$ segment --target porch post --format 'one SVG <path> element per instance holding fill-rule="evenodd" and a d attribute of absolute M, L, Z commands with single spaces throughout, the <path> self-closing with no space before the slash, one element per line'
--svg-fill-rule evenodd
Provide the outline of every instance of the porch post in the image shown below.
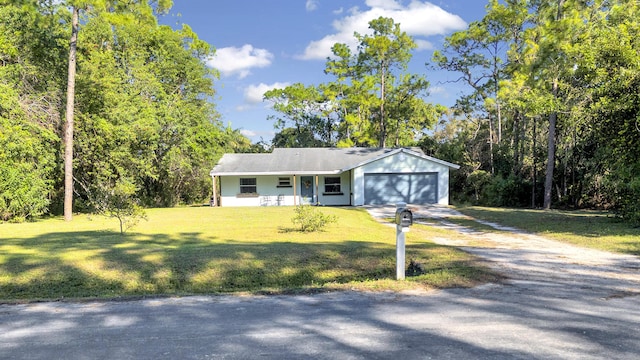
<path fill-rule="evenodd" d="M 210 204 L 213 208 L 214 207 L 218 206 L 217 201 L 217 188 L 216 175 L 212 176 L 212 198 Z"/>
<path fill-rule="evenodd" d="M 296 176 L 294 173 L 293 178 L 293 205 L 296 206 L 297 204 L 297 200 L 296 202 L 297 197 L 296 188 L 297 188 L 296 183 Z"/>
<path fill-rule="evenodd" d="M 319 192 L 318 194 L 319 186 L 319 177 L 317 174 L 315 177 L 315 189 L 316 205 L 319 205 Z"/>

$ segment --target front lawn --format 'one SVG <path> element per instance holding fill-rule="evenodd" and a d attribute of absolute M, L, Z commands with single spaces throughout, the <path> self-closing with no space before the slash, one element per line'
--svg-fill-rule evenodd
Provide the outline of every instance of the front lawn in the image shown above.
<path fill-rule="evenodd" d="M 443 236 L 442 230 L 416 224 L 407 235 L 407 263 L 411 258 L 425 266 L 425 273 L 401 282 L 395 281 L 395 228 L 374 221 L 364 209 L 320 208 L 324 213 L 337 215 L 339 222 L 329 225 L 324 232 L 307 233 L 297 232 L 292 223 L 293 207 L 225 208 L 193 207 L 147 210 L 148 218 L 123 236 L 119 234 L 117 220 L 78 214 L 70 224 L 57 217 L 24 224 L 0 224 L 0 302 L 71 298 L 112 298 L 138 296 L 231 293 L 284 293 L 352 289 L 375 290 L 470 286 L 487 281 L 495 281 L 497 277 L 475 263 L 471 256 L 453 248 L 436 245 L 426 240 L 431 236 Z M 462 236 L 452 232 L 444 235 L 458 237 Z"/>

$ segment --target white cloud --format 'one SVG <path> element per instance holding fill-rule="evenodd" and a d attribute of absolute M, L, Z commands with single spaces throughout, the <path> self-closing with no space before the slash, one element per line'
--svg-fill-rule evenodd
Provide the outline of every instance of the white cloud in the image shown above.
<path fill-rule="evenodd" d="M 423 38 L 431 36 L 447 34 L 452 31 L 464 29 L 467 25 L 465 21 L 457 15 L 449 13 L 441 8 L 429 2 L 414 0 L 407 5 L 403 4 L 396 0 L 367 0 L 368 11 L 361 11 L 357 8 L 351 8 L 348 15 L 333 22 L 333 27 L 336 33 L 330 34 L 319 40 L 311 41 L 300 58 L 305 59 L 325 59 L 332 56 L 331 48 L 336 42 L 345 43 L 354 49 L 358 46 L 353 35 L 355 31 L 361 34 L 369 34 L 368 24 L 371 20 L 381 17 L 393 18 L 395 22 L 400 24 L 401 30 L 413 37 L 417 44 L 419 50 L 431 48 L 432 44 Z"/>
<path fill-rule="evenodd" d="M 446 89 L 444 87 L 440 86 L 432 86 L 430 87 L 429 88 L 429 93 L 432 94 L 442 94 L 446 93 Z"/>
<path fill-rule="evenodd" d="M 265 141 L 268 143 L 274 137 L 275 133 L 274 131 L 270 130 L 258 130 L 240 129 L 240 133 L 251 140 L 252 142 L 256 143 L 260 141 Z"/>
<path fill-rule="evenodd" d="M 246 103 L 253 104 L 261 103 L 263 100 L 264 93 L 270 90 L 278 88 L 282 89 L 290 85 L 290 83 L 285 82 L 283 83 L 278 82 L 271 84 L 267 84 L 261 83 L 257 85 L 251 85 L 244 89 L 244 98 Z"/>
<path fill-rule="evenodd" d="M 230 76 L 237 75 L 240 79 L 244 78 L 250 74 L 250 70 L 254 68 L 261 68 L 270 66 L 274 56 L 268 51 L 264 49 L 258 49 L 249 44 L 245 44 L 241 48 L 233 47 L 229 47 L 217 49 L 215 55 L 207 61 L 207 65 L 218 70 L 224 76 Z"/>
<path fill-rule="evenodd" d="M 254 137 L 258 135 L 259 134 L 255 131 L 243 129 L 241 129 L 240 132 L 243 135 L 247 137 Z"/>
<path fill-rule="evenodd" d="M 433 49 L 433 44 L 430 42 L 426 40 L 422 39 L 414 39 L 415 44 L 416 42 L 417 48 L 418 50 L 422 50 Z"/>
<path fill-rule="evenodd" d="M 317 9 L 318 5 L 318 1 L 316 0 L 307 0 L 306 3 L 306 10 L 309 12 L 311 12 Z"/>

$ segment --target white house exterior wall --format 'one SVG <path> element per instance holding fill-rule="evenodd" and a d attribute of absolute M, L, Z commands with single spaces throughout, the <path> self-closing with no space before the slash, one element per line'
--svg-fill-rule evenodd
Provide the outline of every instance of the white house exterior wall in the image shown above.
<path fill-rule="evenodd" d="M 293 175 L 288 175 L 291 179 L 291 187 L 278 187 L 279 177 L 286 177 L 286 175 L 282 175 L 256 176 L 249 175 L 245 176 L 219 176 L 221 190 L 220 195 L 220 206 L 274 206 L 278 205 L 282 206 L 300 204 L 301 202 L 300 196 L 301 192 L 300 175 L 296 175 L 295 183 L 296 189 L 295 193 L 297 198 L 294 200 L 294 190 L 293 186 L 294 182 Z M 322 205 L 350 205 L 351 185 L 350 171 L 345 173 L 333 175 L 317 175 L 318 182 L 316 194 L 318 202 Z M 342 195 L 324 195 L 324 180 L 325 176 L 335 177 L 340 175 L 341 181 L 341 189 Z M 256 178 L 257 195 L 240 195 L 240 178 Z M 317 177 L 313 175 L 314 179 Z"/>
<path fill-rule="evenodd" d="M 293 205 L 293 188 L 277 188 L 278 180 L 278 176 L 220 176 L 220 183 L 221 189 L 220 198 L 221 206 L 259 206 L 273 203 L 276 204 L 278 195 L 283 194 L 284 197 L 281 205 Z M 240 178 L 256 178 L 256 184 L 258 196 L 244 195 L 240 195 Z"/>
<path fill-rule="evenodd" d="M 340 176 L 341 180 L 341 189 L 342 195 L 323 195 L 324 189 L 324 179 L 325 175 L 320 175 L 318 180 L 319 184 L 318 187 L 319 203 L 322 205 L 338 206 L 339 205 L 351 205 L 350 197 L 351 189 L 351 181 L 349 172 L 348 171 L 338 175 L 328 175 L 332 177 Z"/>
<path fill-rule="evenodd" d="M 410 154 L 402 153 L 403 152 L 388 156 L 353 169 L 353 205 L 359 206 L 364 205 L 365 201 L 364 196 L 364 175 L 367 173 L 423 173 L 432 172 L 438 174 L 438 185 L 437 204 L 449 205 L 449 167 Z M 402 161 L 400 157 L 405 157 Z"/>

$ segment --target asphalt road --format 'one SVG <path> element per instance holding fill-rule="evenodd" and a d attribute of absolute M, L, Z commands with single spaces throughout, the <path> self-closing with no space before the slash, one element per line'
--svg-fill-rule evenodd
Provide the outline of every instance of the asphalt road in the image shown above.
<path fill-rule="evenodd" d="M 5 359 L 329 359 L 638 359 L 640 355 L 640 296 L 619 296 L 608 298 L 585 296 L 584 288 L 574 293 L 569 289 L 535 291 L 530 287 L 491 284 L 471 289 L 456 289 L 418 294 L 340 292 L 300 296 L 242 297 L 225 296 L 154 299 L 121 302 L 45 303 L 0 306 L 0 358 Z"/>
<path fill-rule="evenodd" d="M 585 250 L 526 235 L 475 234 L 482 245 L 453 244 L 486 259 L 495 269 L 510 277 L 504 284 L 489 284 L 470 289 L 453 289 L 419 293 L 374 293 L 342 292 L 297 296 L 242 297 L 230 296 L 213 296 L 76 303 L 59 302 L 18 305 L 0 305 L 0 359 L 386 359 L 640 359 L 640 258 Z"/>

